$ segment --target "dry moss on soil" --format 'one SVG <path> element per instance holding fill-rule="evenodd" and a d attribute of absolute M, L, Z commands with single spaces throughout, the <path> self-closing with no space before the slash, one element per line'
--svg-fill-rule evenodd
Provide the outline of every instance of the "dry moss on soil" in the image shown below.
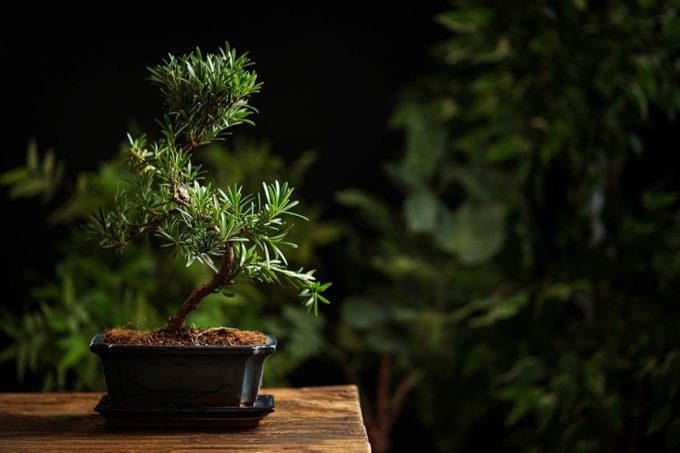
<path fill-rule="evenodd" d="M 177 345 L 198 346 L 209 345 L 232 346 L 243 346 L 262 345 L 267 343 L 268 339 L 263 333 L 254 331 L 244 331 L 233 328 L 220 327 L 207 329 L 191 328 L 183 328 L 173 333 L 163 329 L 149 331 L 113 328 L 104 332 L 104 342 L 112 344 L 139 345 Z"/>

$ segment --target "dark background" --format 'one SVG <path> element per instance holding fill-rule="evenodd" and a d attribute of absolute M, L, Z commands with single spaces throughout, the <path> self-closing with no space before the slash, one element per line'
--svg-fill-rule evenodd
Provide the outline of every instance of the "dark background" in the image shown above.
<path fill-rule="evenodd" d="M 427 49 L 446 34 L 432 19 L 445 6 L 437 2 L 390 3 L 390 9 L 366 4 L 312 7 L 253 4 L 249 6 L 230 4 L 228 12 L 211 8 L 197 8 L 190 14 L 99 12 L 96 17 L 80 18 L 81 11 L 70 16 L 61 10 L 60 19 L 14 17 L 12 29 L 5 29 L 2 50 L 2 153 L 0 173 L 24 163 L 28 139 L 36 138 L 40 152 L 52 146 L 66 166 L 67 178 L 83 170 L 96 169 L 100 162 L 115 155 L 131 122 L 151 130 L 161 108 L 157 90 L 146 81 L 147 67 L 157 64 L 170 53 L 181 54 L 198 47 L 211 52 L 228 41 L 239 51 L 249 51 L 264 87 L 252 102 L 260 112 L 255 118 L 256 127 L 242 126 L 236 133 L 270 140 L 275 153 L 290 159 L 309 148 L 319 151 L 319 159 L 306 182 L 304 196 L 312 201 L 329 201 L 338 189 L 357 186 L 381 192 L 380 176 L 383 157 L 399 147 L 399 138 L 385 126 L 399 88 L 433 65 Z M 9 200 L 6 195 L 0 197 L 5 220 L 1 223 L 2 237 L 7 238 L 2 256 L 3 305 L 11 309 L 12 303 L 26 297 L 26 288 L 38 279 L 50 274 L 57 256 L 48 249 L 61 232 L 59 227 L 47 228 L 44 221 L 49 209 L 39 209 L 33 200 Z M 326 202 L 331 217 L 334 204 Z"/>

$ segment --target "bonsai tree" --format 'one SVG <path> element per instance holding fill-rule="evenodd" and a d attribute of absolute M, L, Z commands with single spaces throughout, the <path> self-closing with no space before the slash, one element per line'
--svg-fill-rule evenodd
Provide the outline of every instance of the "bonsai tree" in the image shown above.
<path fill-rule="evenodd" d="M 314 271 L 294 270 L 289 267 L 283 248 L 297 246 L 285 240 L 293 218 L 308 220 L 293 210 L 299 203 L 291 198 L 294 189 L 285 182 L 263 183 L 262 193 L 246 194 L 238 184 L 222 189 L 203 183 L 201 167 L 192 163 L 192 154 L 200 151 L 201 146 L 224 138 L 232 127 L 243 123 L 254 124 L 248 117 L 257 110 L 249 104 L 251 95 L 258 92 L 261 86 L 247 54 L 239 55 L 228 44 L 216 54 L 202 55 L 200 49 L 178 58 L 171 55 L 160 65 L 150 69 L 149 80 L 162 91 L 164 115 L 158 122 L 161 129 L 161 136 L 153 143 L 144 135 L 137 137 L 128 134 L 129 144 L 125 159 L 131 176 L 117 194 L 114 209 L 106 213 L 101 208 L 92 217 L 89 226 L 97 235 L 101 246 L 119 251 L 132 242 L 153 236 L 161 240 L 163 247 L 173 247 L 185 258 L 187 268 L 197 261 L 210 267 L 214 272 L 212 278 L 191 293 L 167 322 L 166 332 L 176 333 L 185 327 L 186 318 L 205 297 L 239 281 L 290 283 L 298 289 L 308 313 L 318 314 L 318 302 L 330 303 L 321 293 L 331 285 L 315 280 Z"/>

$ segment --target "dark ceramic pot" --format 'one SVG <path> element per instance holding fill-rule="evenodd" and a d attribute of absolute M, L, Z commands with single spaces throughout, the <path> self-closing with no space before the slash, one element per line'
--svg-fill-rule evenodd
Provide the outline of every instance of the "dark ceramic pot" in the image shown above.
<path fill-rule="evenodd" d="M 161 407 L 218 407 L 233 406 L 250 407 L 256 401 L 261 384 L 264 360 L 275 352 L 277 343 L 275 336 L 267 335 L 269 341 L 263 346 L 199 346 L 121 345 L 104 343 L 102 334 L 98 334 L 91 340 L 90 349 L 101 358 L 111 407 L 116 408 Z"/>

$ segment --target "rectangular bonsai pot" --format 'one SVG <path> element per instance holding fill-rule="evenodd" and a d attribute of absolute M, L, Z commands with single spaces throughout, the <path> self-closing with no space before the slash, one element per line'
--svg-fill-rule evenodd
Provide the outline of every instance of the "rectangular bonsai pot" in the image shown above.
<path fill-rule="evenodd" d="M 91 341 L 90 350 L 99 356 L 103 366 L 110 403 L 112 408 L 158 407 L 222 407 L 229 406 L 252 407 L 256 400 L 261 384 L 264 360 L 275 352 L 277 342 L 275 336 L 267 335 L 269 340 L 266 344 L 257 346 L 185 346 L 108 344 L 103 341 L 103 335 L 98 334 Z"/>

